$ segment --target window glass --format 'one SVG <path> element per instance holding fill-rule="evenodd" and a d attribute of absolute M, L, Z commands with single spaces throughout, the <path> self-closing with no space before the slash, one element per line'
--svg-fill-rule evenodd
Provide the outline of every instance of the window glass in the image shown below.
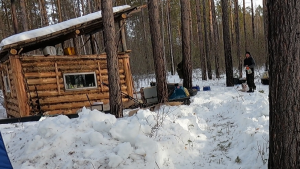
<path fill-rule="evenodd" d="M 74 90 L 79 89 L 92 88 L 96 88 L 97 86 L 97 84 L 95 72 L 89 72 L 87 73 L 70 73 L 64 74 L 64 78 L 65 88 L 67 90 Z"/>

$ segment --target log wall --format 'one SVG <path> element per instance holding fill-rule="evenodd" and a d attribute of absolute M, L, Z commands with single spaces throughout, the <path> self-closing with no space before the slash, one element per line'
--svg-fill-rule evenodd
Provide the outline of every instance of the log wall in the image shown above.
<path fill-rule="evenodd" d="M 65 114 L 76 113 L 76 111 L 84 106 L 89 107 L 90 105 L 86 95 L 87 93 L 91 102 L 104 102 L 104 104 L 109 103 L 109 88 L 103 85 L 101 82 L 108 83 L 108 73 L 106 61 L 106 55 L 89 55 L 87 56 L 10 56 L 10 60 L 6 64 L 13 78 L 11 80 L 12 88 L 11 96 L 5 96 L 7 106 L 8 114 L 14 116 L 18 115 L 18 112 L 22 112 L 19 116 L 28 116 L 37 114 L 40 112 L 50 114 Z M 91 88 L 71 90 L 66 90 L 65 87 L 63 75 L 66 73 L 85 73 L 87 72 L 95 72 L 96 76 L 97 84 L 96 88 Z M 126 54 L 119 54 L 119 67 L 121 88 L 123 92 L 133 96 L 132 79 L 129 62 L 129 56 Z M 26 112 L 19 110 L 23 108 Z M 17 94 L 16 90 L 20 92 Z M 22 86 L 24 91 L 21 90 Z M 15 68 L 12 67 L 14 64 Z"/>

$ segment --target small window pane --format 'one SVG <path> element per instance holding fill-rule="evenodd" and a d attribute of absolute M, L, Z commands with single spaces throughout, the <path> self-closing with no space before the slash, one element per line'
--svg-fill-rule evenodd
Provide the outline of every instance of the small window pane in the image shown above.
<path fill-rule="evenodd" d="M 10 92 L 10 88 L 8 76 L 4 76 L 3 78 L 5 89 L 6 92 Z"/>
<path fill-rule="evenodd" d="M 97 86 L 96 76 L 94 72 L 89 72 L 87 73 L 72 73 L 64 74 L 65 89 L 68 90 L 73 90 L 89 88 L 96 88 Z"/>

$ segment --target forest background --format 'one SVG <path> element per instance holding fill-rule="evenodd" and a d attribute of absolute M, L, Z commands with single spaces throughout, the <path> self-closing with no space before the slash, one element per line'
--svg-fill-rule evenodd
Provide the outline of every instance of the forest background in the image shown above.
<path fill-rule="evenodd" d="M 37 1 L 31 0 L 0 0 L 0 39 L 3 39 L 14 34 L 54 24 L 101 10 L 101 0 L 41 0 Z M 219 60 L 219 71 L 222 75 L 225 71 L 225 61 L 223 44 L 222 17 L 221 1 L 214 1 L 216 7 L 212 7 L 211 0 L 191 0 L 191 49 L 191 53 L 193 69 L 201 67 L 201 63 L 206 58 L 206 69 L 214 74 L 216 66 L 216 60 Z M 229 6 L 230 26 L 233 67 L 235 75 L 238 71 L 239 61 L 240 57 L 243 57 L 246 51 L 250 51 L 258 66 L 266 66 L 267 56 L 266 42 L 264 28 L 263 7 L 255 1 L 246 1 L 230 0 Z M 135 14 L 126 20 L 127 45 L 131 52 L 131 65 L 132 72 L 135 77 L 146 78 L 140 75 L 154 75 L 154 69 L 151 44 L 149 20 L 147 8 L 143 8 L 141 12 Z M 164 46 L 164 56 L 166 60 L 168 72 L 175 73 L 177 64 L 182 61 L 181 19 L 180 0 L 165 0 L 160 2 L 160 21 Z M 146 0 L 114 0 L 114 6 L 126 5 L 137 6 L 148 4 Z M 89 54 L 91 49 L 87 43 L 88 37 L 80 37 L 81 54 Z M 104 46 L 101 32 L 96 34 L 96 38 L 98 46 L 98 53 L 104 53 Z M 216 22 L 216 38 L 214 38 L 213 22 L 215 18 Z M 72 46 L 72 41 L 65 42 L 65 47 Z M 235 7 L 237 3 L 238 14 L 235 13 Z M 39 54 L 40 51 L 34 51 L 33 54 Z M 199 7 L 198 16 L 196 7 Z M 198 39 L 202 37 L 203 41 Z"/>

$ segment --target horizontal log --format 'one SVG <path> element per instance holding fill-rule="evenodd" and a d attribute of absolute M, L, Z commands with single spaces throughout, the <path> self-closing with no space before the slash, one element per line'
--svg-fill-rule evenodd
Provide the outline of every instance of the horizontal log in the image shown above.
<path fill-rule="evenodd" d="M 80 108 L 76 108 L 74 109 L 65 109 L 53 110 L 49 110 L 43 113 L 45 115 L 54 115 L 61 114 L 65 115 L 70 114 L 76 114 L 77 112 Z"/>
<path fill-rule="evenodd" d="M 13 104 L 17 106 L 18 104 L 18 102 L 16 98 L 8 98 L 10 99 L 6 99 L 8 105 L 9 104 Z"/>
<path fill-rule="evenodd" d="M 71 65 L 96 65 L 98 61 L 101 64 L 107 64 L 107 60 L 99 60 L 95 61 L 94 59 L 92 60 L 83 60 L 79 58 L 78 60 L 66 60 L 52 61 L 45 61 L 41 62 L 37 61 L 33 62 L 33 61 L 22 63 L 22 67 L 32 67 L 36 66 L 41 67 L 48 67 L 55 66 L 55 64 L 56 62 L 58 66 Z M 119 59 L 119 64 L 123 64 L 123 59 Z"/>
<path fill-rule="evenodd" d="M 17 118 L 21 117 L 19 111 L 16 111 L 11 109 L 7 109 L 6 111 L 8 115 L 12 116 L 16 118 Z"/>
<path fill-rule="evenodd" d="M 60 91 L 60 95 L 59 94 L 57 90 L 49 91 L 38 91 L 39 98 L 45 97 L 49 97 L 68 95 L 77 95 L 84 94 L 86 100 L 86 94 L 88 94 L 89 95 L 94 93 L 95 94 L 99 93 L 100 94 L 104 94 L 99 92 L 99 89 L 88 89 L 86 90 L 81 90 L 75 91 L 77 90 L 67 91 Z M 37 96 L 36 92 L 34 91 L 30 92 L 29 91 L 28 98 L 36 98 Z M 108 93 L 108 87 L 104 88 L 103 87 L 103 92 Z M 123 87 L 122 90 L 125 93 L 127 93 L 126 88 L 127 90 L 127 87 Z"/>
<path fill-rule="evenodd" d="M 14 104 L 11 104 L 7 103 L 6 105 L 8 109 L 15 110 L 13 111 L 20 112 L 20 110 L 18 106 Z"/>
<path fill-rule="evenodd" d="M 103 81 L 105 81 L 103 80 L 108 81 L 108 76 L 107 75 L 105 76 L 101 76 L 101 80 Z M 120 79 L 124 80 L 125 79 L 125 75 L 121 75 L 123 74 L 119 75 L 120 77 Z M 97 76 L 97 80 L 99 81 L 100 80 L 100 76 Z"/>
<path fill-rule="evenodd" d="M 87 101 L 83 102 L 77 102 L 67 103 L 61 104 L 47 105 L 41 106 L 42 111 L 56 110 L 59 109 L 71 109 L 78 108 L 78 109 L 83 107 L 86 106 L 86 107 L 90 106 L 90 103 Z"/>
<path fill-rule="evenodd" d="M 29 73 L 25 73 L 25 77 L 28 78 L 43 78 L 52 77 L 56 77 L 56 72 L 33 72 Z M 60 72 L 58 72 L 58 76 L 60 76 L 61 78 L 62 74 L 61 72 Z"/>
<path fill-rule="evenodd" d="M 42 98 L 40 99 L 40 103 L 41 105 L 45 104 L 60 103 L 72 102 L 83 101 L 88 101 L 86 94 L 79 94 L 75 95 L 68 95 L 53 97 L 48 97 Z M 92 94 L 88 94 L 89 99 L 92 100 L 98 100 L 105 99 L 109 97 L 109 93 L 107 92 L 105 93 L 100 93 Z"/>
<path fill-rule="evenodd" d="M 101 69 L 100 73 L 101 71 L 101 75 L 107 75 L 108 73 L 108 69 Z M 122 69 L 120 69 L 119 72 L 119 74 L 124 74 L 124 70 Z M 99 74 L 99 71 L 98 70 L 94 71 L 97 73 L 95 74 Z"/>
<path fill-rule="evenodd" d="M 40 55 L 42 56 L 17 56 L 23 61 L 27 61 L 44 60 L 57 60 L 61 59 L 68 60 L 75 60 L 79 58 L 82 59 L 98 59 L 96 60 L 107 59 L 106 54 L 102 54 L 100 55 L 89 55 L 73 56 L 47 56 L 47 57 Z M 117 56 L 119 57 L 117 58 L 129 58 L 129 55 L 127 54 L 122 54 Z"/>
<path fill-rule="evenodd" d="M 32 85 L 47 84 L 56 84 L 57 80 L 56 82 L 56 78 L 41 78 L 37 79 L 27 79 L 27 83 L 28 85 Z M 59 83 L 63 83 L 63 79 L 61 77 L 59 80 Z"/>
<path fill-rule="evenodd" d="M 32 85 L 28 86 L 29 91 L 35 91 L 35 86 L 36 86 L 37 90 L 37 91 L 52 90 L 56 90 L 57 88 L 57 84 L 44 84 L 42 85 L 36 85 L 34 86 Z M 64 89 L 64 84 L 59 84 L 60 89 Z"/>

